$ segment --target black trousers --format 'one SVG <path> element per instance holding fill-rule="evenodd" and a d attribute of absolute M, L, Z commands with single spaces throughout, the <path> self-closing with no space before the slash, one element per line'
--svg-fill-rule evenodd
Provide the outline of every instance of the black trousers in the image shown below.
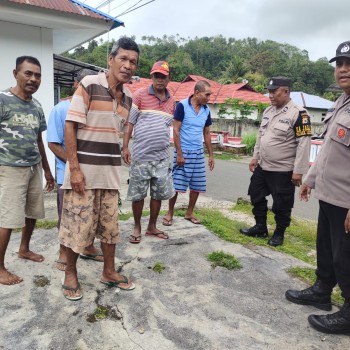
<path fill-rule="evenodd" d="M 266 196 L 271 195 L 273 199 L 273 203 L 272 210 L 275 215 L 276 226 L 281 229 L 285 229 L 290 225 L 291 219 L 291 212 L 294 205 L 294 201 L 295 187 L 291 181 L 292 179 L 292 171 L 284 172 L 264 171 L 258 164 L 252 176 L 248 192 L 250 196 L 253 207 L 252 211 L 255 217 L 257 223 L 266 223 L 267 212 L 268 210 Z"/>
<path fill-rule="evenodd" d="M 316 272 L 317 278 L 332 288 L 338 283 L 342 292 L 342 296 L 346 299 L 350 300 L 350 233 L 345 233 L 344 224 L 348 209 L 335 206 L 326 202 L 319 201 L 320 208 L 319 212 L 317 232 L 317 268 Z"/>

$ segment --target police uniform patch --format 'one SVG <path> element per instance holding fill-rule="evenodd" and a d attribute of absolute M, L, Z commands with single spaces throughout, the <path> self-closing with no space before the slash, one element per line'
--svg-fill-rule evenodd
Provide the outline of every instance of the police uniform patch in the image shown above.
<path fill-rule="evenodd" d="M 282 112 L 285 113 L 288 111 L 288 107 L 287 106 L 283 108 Z"/>
<path fill-rule="evenodd" d="M 346 133 L 345 129 L 343 128 L 341 128 L 339 129 L 337 134 L 340 139 L 341 137 L 341 139 L 345 137 Z"/>
<path fill-rule="evenodd" d="M 300 111 L 297 120 L 294 125 L 294 129 L 295 135 L 297 138 L 307 136 L 311 136 L 312 134 L 311 129 L 311 125 L 310 118 L 306 111 Z"/>

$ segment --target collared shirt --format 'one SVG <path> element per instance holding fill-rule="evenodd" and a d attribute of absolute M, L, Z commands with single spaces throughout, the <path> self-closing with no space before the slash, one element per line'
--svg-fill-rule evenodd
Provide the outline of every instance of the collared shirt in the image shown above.
<path fill-rule="evenodd" d="M 148 86 L 150 87 L 138 89 L 133 95 L 133 103 L 128 122 L 134 125 L 134 132 L 132 150 L 132 159 L 138 161 L 150 161 L 161 160 L 169 158 L 170 152 L 170 127 L 172 124 L 175 107 L 175 101 L 167 89 L 166 96 L 164 100 L 159 99 L 154 90 L 153 85 Z"/>
<path fill-rule="evenodd" d="M 119 166 L 121 166 L 121 156 L 119 140 L 119 135 L 124 127 L 125 121 L 128 117 L 132 103 L 131 92 L 123 86 L 123 95 L 121 103 L 118 105 L 113 93 L 109 87 L 105 72 L 101 72 L 97 75 L 85 76 L 73 96 L 66 120 L 78 123 L 77 140 L 77 154 L 80 167 L 85 177 L 86 183 L 86 189 L 120 189 L 120 185 Z M 67 163 L 63 188 L 66 189 L 71 189 L 69 167 Z"/>
<path fill-rule="evenodd" d="M 310 118 L 307 111 L 303 108 L 298 106 L 291 100 L 282 108 L 278 110 L 273 106 L 268 107 L 263 114 L 262 122 L 261 122 L 253 155 L 253 159 L 258 159 L 263 170 L 270 171 L 292 171 L 297 174 L 306 174 L 309 168 L 309 156 L 311 141 L 311 127 Z"/>
<path fill-rule="evenodd" d="M 190 97 L 179 102 L 176 108 L 174 115 L 174 119 L 182 122 L 180 130 L 180 139 L 181 149 L 186 150 L 198 150 L 203 148 L 203 132 L 204 128 L 210 126 L 212 123 L 210 111 L 209 107 L 206 105 L 202 105 L 198 113 L 198 115 L 191 103 L 191 99 L 193 95 L 190 96 Z"/>
<path fill-rule="evenodd" d="M 343 93 L 327 113 L 324 121 L 325 125 L 324 132 L 325 138 L 321 149 L 316 158 L 315 162 L 312 166 L 304 179 L 304 183 L 315 190 L 314 196 L 320 200 L 343 208 L 350 209 L 350 115 L 350 97 Z"/>

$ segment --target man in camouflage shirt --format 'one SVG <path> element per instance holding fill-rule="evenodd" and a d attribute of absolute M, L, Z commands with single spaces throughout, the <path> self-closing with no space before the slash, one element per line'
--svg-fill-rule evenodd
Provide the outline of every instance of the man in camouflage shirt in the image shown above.
<path fill-rule="evenodd" d="M 18 253 L 19 258 L 40 262 L 44 260 L 43 256 L 32 252 L 29 248 L 30 239 L 37 219 L 44 218 L 44 209 L 42 185 L 42 169 L 44 169 L 45 177 L 47 182 L 46 189 L 50 192 L 54 187 L 54 179 L 50 171 L 46 156 L 41 134 L 46 128 L 45 118 L 41 105 L 32 96 L 39 88 L 41 81 L 41 67 L 39 62 L 36 58 L 29 56 L 21 56 L 16 59 L 16 68 L 12 71 L 17 82 L 16 86 L 0 93 L 0 223 L 0 284 L 11 285 L 22 282 L 22 278 L 10 272 L 5 268 L 4 259 L 11 233 L 13 228 L 22 228 L 22 237 Z"/>

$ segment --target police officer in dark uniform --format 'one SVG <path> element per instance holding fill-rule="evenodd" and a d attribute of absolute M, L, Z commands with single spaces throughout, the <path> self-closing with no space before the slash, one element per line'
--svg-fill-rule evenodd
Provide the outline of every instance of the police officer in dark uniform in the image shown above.
<path fill-rule="evenodd" d="M 310 315 L 308 321 L 317 330 L 325 333 L 340 334 L 350 334 L 350 40 L 339 45 L 336 51 L 336 56 L 329 61 L 336 62 L 335 75 L 336 80 L 343 93 L 328 112 L 325 118 L 324 142 L 315 162 L 305 177 L 299 193 L 300 199 L 307 201 L 313 188 L 320 205 L 317 232 L 317 268 L 316 273 L 317 279 L 314 285 L 309 288 L 300 291 L 296 290 L 288 290 L 285 297 L 290 301 L 298 304 L 311 305 L 319 309 L 328 311 L 332 309 L 331 294 L 334 286 L 338 283 L 345 301 L 340 310 L 334 313 L 325 315 Z"/>
<path fill-rule="evenodd" d="M 249 236 L 265 238 L 268 234 L 266 221 L 268 208 L 266 196 L 271 194 L 273 199 L 272 211 L 275 215 L 276 228 L 272 237 L 267 243 L 272 246 L 283 245 L 285 229 L 290 225 L 291 213 L 294 203 L 295 186 L 301 186 L 302 177 L 309 169 L 309 159 L 311 128 L 309 115 L 305 109 L 294 104 L 290 97 L 291 79 L 284 77 L 272 77 L 267 87 L 271 104 L 264 112 L 257 138 L 252 160 L 249 165 L 249 170 L 253 173 L 248 191 L 253 207 L 252 211 L 257 224 L 252 227 L 239 229 L 242 234 Z"/>

